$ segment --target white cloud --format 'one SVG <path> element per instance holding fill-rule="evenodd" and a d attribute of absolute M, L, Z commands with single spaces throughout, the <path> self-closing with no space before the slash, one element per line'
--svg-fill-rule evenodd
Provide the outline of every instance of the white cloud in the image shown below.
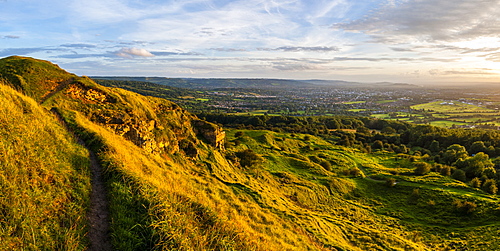
<path fill-rule="evenodd" d="M 140 48 L 123 48 L 118 51 L 114 52 L 114 54 L 120 57 L 127 58 L 133 58 L 134 56 L 145 57 L 154 57 L 154 55 L 148 51 L 144 49 Z"/>
<path fill-rule="evenodd" d="M 353 21 L 349 23 L 342 23 L 334 25 L 334 28 L 370 34 L 379 42 L 390 43 L 396 43 L 418 41 L 451 41 L 470 40 L 484 36 L 489 37 L 500 37 L 500 0 L 493 0 L 489 1 L 479 0 L 404 0 L 384 5 L 364 18 Z"/>

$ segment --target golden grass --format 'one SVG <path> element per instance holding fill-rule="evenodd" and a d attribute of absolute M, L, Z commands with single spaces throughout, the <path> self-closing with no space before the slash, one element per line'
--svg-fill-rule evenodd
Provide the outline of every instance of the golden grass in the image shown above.
<path fill-rule="evenodd" d="M 77 122 L 87 130 L 97 135 L 103 140 L 107 150 L 100 154 L 105 163 L 110 163 L 108 172 L 119 173 L 123 183 L 136 188 L 126 189 L 128 193 L 134 193 L 147 209 L 147 219 L 137 224 L 147 223 L 140 227 L 154 229 L 148 245 L 157 250 L 327 250 L 334 247 L 349 250 L 379 249 L 384 246 L 402 250 L 422 250 L 423 246 L 409 239 L 405 235 L 386 226 L 385 221 L 393 221 L 378 217 L 364 207 L 350 204 L 342 198 L 342 194 L 351 193 L 355 188 L 353 183 L 348 181 L 343 187 L 341 178 L 326 179 L 329 185 L 325 186 L 289 172 L 296 182 L 290 183 L 266 170 L 263 166 L 252 169 L 243 169 L 228 162 L 219 152 L 203 146 L 198 161 L 193 161 L 174 155 L 169 158 L 149 154 L 124 139 L 78 115 Z M 119 231 L 120 226 L 114 225 L 114 231 Z M 332 194 L 333 190 L 338 191 L 339 195 Z M 115 211 L 115 217 L 121 215 Z"/>
<path fill-rule="evenodd" d="M 88 198 L 90 186 L 88 154 L 84 148 L 75 143 L 72 138 L 50 113 L 39 106 L 30 98 L 23 96 L 5 85 L 0 85 L 0 238 L 2 247 L 19 250 L 83 250 L 86 246 L 85 234 L 86 230 L 86 210 L 89 203 Z"/>

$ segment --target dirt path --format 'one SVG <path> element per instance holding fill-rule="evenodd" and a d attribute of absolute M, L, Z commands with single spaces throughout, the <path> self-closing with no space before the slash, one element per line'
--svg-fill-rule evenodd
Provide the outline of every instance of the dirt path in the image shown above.
<path fill-rule="evenodd" d="M 109 231 L 110 220 L 108 208 L 109 206 L 105 184 L 102 169 L 97 160 L 96 154 L 87 147 L 84 141 L 77 137 L 67 125 L 61 115 L 57 111 L 56 109 L 51 109 L 51 111 L 66 129 L 73 134 L 78 143 L 86 148 L 89 153 L 91 177 L 90 209 L 87 216 L 88 218 L 90 228 L 89 229 L 88 236 L 90 244 L 89 251 L 105 251 L 112 250 L 111 241 Z"/>
<path fill-rule="evenodd" d="M 90 251 L 97 251 L 112 250 L 112 247 L 109 234 L 109 220 L 108 201 L 106 197 L 106 189 L 102 173 L 102 168 L 98 163 L 95 155 L 96 154 L 89 150 L 90 154 L 91 168 L 91 178 L 92 186 L 90 211 L 88 215 L 90 227 L 88 235 L 90 242 Z"/>

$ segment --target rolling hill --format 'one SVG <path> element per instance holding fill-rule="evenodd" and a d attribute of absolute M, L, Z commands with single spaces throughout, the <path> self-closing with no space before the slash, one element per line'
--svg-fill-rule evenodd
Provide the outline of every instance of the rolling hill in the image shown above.
<path fill-rule="evenodd" d="M 50 62 L 22 57 L 0 58 L 0 126 L 0 245 L 12 249 L 41 250 L 99 250 L 108 240 L 115 250 L 477 250 L 499 249 L 500 215 L 497 197 L 433 171 L 425 176 L 415 175 L 413 164 L 403 165 L 398 154 L 385 151 L 367 153 L 355 148 L 341 146 L 320 136 L 280 131 L 224 128 L 196 117 L 168 100 L 140 95 L 126 90 L 101 86 L 87 77 L 80 77 L 66 72 Z M 99 178 L 91 175 L 96 170 L 102 173 L 106 204 L 98 213 L 101 217 L 92 217 L 91 213 L 99 202 L 91 199 Z M 384 177 L 394 177 L 398 180 L 389 184 Z M 407 156 L 421 160 L 424 156 Z"/>

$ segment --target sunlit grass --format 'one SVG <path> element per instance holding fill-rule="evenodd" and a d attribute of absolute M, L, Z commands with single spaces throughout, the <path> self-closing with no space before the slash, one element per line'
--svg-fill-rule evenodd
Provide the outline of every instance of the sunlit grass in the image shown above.
<path fill-rule="evenodd" d="M 87 227 L 86 211 L 89 205 L 89 199 L 90 183 L 88 154 L 84 148 L 75 143 L 71 136 L 56 120 L 50 113 L 39 106 L 30 98 L 24 96 L 3 85 L 0 85 L 0 102 L 2 107 L 0 114 L 0 244 L 3 248 L 13 250 L 83 250 L 87 245 L 86 235 Z"/>

